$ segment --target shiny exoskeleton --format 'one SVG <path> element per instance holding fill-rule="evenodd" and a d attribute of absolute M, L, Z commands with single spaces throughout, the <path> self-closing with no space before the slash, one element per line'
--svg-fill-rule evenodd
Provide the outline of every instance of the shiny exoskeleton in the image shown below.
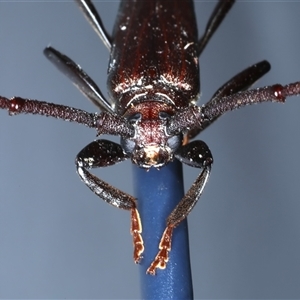
<path fill-rule="evenodd" d="M 89 169 L 112 165 L 129 158 L 138 166 L 145 169 L 162 167 L 172 160 L 176 159 L 192 167 L 201 168 L 201 172 L 192 186 L 168 218 L 165 231 L 162 236 L 158 252 L 147 272 L 154 275 L 157 268 L 165 269 L 170 249 L 173 230 L 190 212 L 201 195 L 210 174 L 213 158 L 208 146 L 201 140 L 189 141 L 227 111 L 248 105 L 266 101 L 283 102 L 287 96 L 300 95 L 300 81 L 286 86 L 276 85 L 246 91 L 255 81 L 269 71 L 271 65 L 266 61 L 257 63 L 232 78 L 217 91 L 209 102 L 200 107 L 196 105 L 200 91 L 200 84 L 198 59 L 210 38 L 222 21 L 235 1 L 220 0 L 212 14 L 202 38 L 198 39 L 197 27 L 192 0 L 171 1 L 167 0 L 122 0 L 112 36 L 107 33 L 97 12 L 90 0 L 78 0 L 77 2 L 88 20 L 110 52 L 107 83 L 110 96 L 107 101 L 97 86 L 85 72 L 69 58 L 51 47 L 47 47 L 44 52 L 47 58 L 72 80 L 82 93 L 94 103 L 102 112 L 98 113 L 90 113 L 71 107 L 17 97 L 9 99 L 0 96 L 0 108 L 8 110 L 10 115 L 25 113 L 44 115 L 80 123 L 97 130 L 97 135 L 106 134 L 121 136 L 120 144 L 102 139 L 95 140 L 83 149 L 76 157 L 77 171 L 83 182 L 96 194 L 105 201 L 113 206 L 131 211 L 131 232 L 133 236 L 135 263 L 140 261 L 144 248 L 141 232 L 142 228 L 135 198 L 112 186 L 90 173 Z"/>

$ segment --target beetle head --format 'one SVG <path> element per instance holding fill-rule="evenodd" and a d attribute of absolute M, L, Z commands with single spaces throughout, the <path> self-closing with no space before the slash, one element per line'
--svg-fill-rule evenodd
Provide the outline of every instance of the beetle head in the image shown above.
<path fill-rule="evenodd" d="M 159 168 L 163 166 L 173 159 L 173 154 L 181 144 L 182 135 L 178 135 L 172 136 L 167 133 L 167 127 L 169 120 L 174 113 L 173 109 L 171 107 L 159 102 L 150 101 L 141 103 L 131 108 L 126 112 L 125 116 L 134 129 L 134 134 L 131 138 L 122 139 L 121 143 L 124 150 L 131 158 L 132 162 L 140 167 L 148 169 L 151 167 Z"/>

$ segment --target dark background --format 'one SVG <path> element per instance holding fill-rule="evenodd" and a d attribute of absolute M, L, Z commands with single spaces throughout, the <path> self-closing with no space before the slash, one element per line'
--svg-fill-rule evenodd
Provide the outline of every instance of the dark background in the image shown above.
<path fill-rule="evenodd" d="M 92 194 L 80 181 L 75 171 L 74 158 L 81 149 L 95 138 L 95 131 L 79 125 L 37 116 L 8 117 L 6 111 L 0 111 L 0 298 L 139 298 L 138 267 L 132 262 L 132 244 L 129 229 L 129 214 L 111 207 Z M 268 103 L 246 108 L 227 114 L 203 133 L 200 138 L 206 141 L 213 153 L 215 161 L 211 178 L 199 203 L 189 217 L 190 241 L 195 298 L 300 298 L 300 183 L 299 179 L 300 157 L 300 98 L 293 97 L 284 105 Z M 16 95 L 69 105 L 91 111 L 96 109 L 43 56 L 42 51 L 49 43 L 75 60 L 99 85 L 106 96 L 106 73 L 109 54 L 72 1 L 4 2 L 0 1 L 0 94 L 9 97 Z M 201 57 L 202 103 L 206 102 L 219 86 L 248 66 L 264 59 L 269 59 L 273 69 L 256 86 L 278 83 L 284 84 L 300 80 L 300 17 L 300 2 L 240 1 L 234 7 Z M 98 172 L 105 179 L 132 194 L 132 186 L 130 161 Z M 118 2 L 97 2 L 96 6 L 110 33 L 117 13 Z M 200 36 L 216 1 L 197 1 L 195 5 Z M 199 171 L 185 167 L 186 189 Z"/>

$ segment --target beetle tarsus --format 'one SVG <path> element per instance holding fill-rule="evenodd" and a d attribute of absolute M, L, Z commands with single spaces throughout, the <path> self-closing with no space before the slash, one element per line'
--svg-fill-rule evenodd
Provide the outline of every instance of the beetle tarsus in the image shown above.
<path fill-rule="evenodd" d="M 154 260 L 149 267 L 146 272 L 147 274 L 154 275 L 156 274 L 156 269 L 165 269 L 168 261 L 169 261 L 169 253 L 171 249 L 171 242 L 172 240 L 173 226 L 168 225 L 170 226 L 167 226 L 163 234 L 159 245 L 159 249 L 160 249 Z"/>
<path fill-rule="evenodd" d="M 131 229 L 130 231 L 133 237 L 134 252 L 133 255 L 134 260 L 135 264 L 140 262 L 142 258 L 142 254 L 144 251 L 144 245 L 143 240 L 141 235 L 142 231 L 142 226 L 141 221 L 138 210 L 135 208 L 131 210 Z"/>

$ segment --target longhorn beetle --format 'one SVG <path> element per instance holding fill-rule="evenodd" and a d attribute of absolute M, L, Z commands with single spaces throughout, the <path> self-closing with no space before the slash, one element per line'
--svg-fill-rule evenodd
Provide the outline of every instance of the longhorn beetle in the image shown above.
<path fill-rule="evenodd" d="M 102 167 L 115 164 L 129 158 L 138 166 L 145 169 L 162 167 L 174 159 L 202 170 L 186 195 L 170 215 L 163 234 L 157 255 L 148 269 L 148 273 L 154 275 L 157 268 L 165 269 L 171 247 L 173 229 L 188 215 L 198 200 L 209 177 L 213 160 L 212 155 L 207 145 L 201 140 L 190 141 L 226 112 L 246 105 L 269 101 L 284 102 L 286 97 L 300 94 L 300 81 L 283 86 L 278 84 L 253 90 L 247 90 L 253 83 L 269 71 L 271 65 L 265 60 L 246 69 L 232 78 L 219 89 L 207 103 L 201 106 L 196 105 L 200 91 L 200 87 L 198 57 L 232 5 L 235 1 L 219 1 L 202 38 L 198 39 L 197 29 L 192 1 L 129 1 L 121 1 L 119 13 L 112 36 L 107 33 L 91 1 L 77 1 L 82 10 L 111 53 L 108 71 L 108 88 L 110 96 L 108 101 L 94 82 L 82 69 L 69 58 L 52 47 L 47 47 L 44 52 L 47 58 L 72 80 L 82 93 L 88 97 L 101 111 L 100 113 L 89 113 L 82 110 L 56 104 L 16 97 L 10 99 L 0 96 L 0 108 L 8 110 L 10 115 L 24 113 L 44 115 L 79 123 L 96 129 L 97 135 L 106 134 L 121 136 L 121 143 L 117 144 L 100 138 L 92 142 L 77 154 L 76 162 L 77 172 L 84 183 L 97 195 L 110 204 L 131 211 L 131 232 L 133 236 L 134 252 L 134 261 L 139 263 L 144 249 L 141 231 L 141 222 L 134 198 L 113 187 L 90 173 L 91 168 Z M 180 9 L 183 4 L 185 9 Z"/>

